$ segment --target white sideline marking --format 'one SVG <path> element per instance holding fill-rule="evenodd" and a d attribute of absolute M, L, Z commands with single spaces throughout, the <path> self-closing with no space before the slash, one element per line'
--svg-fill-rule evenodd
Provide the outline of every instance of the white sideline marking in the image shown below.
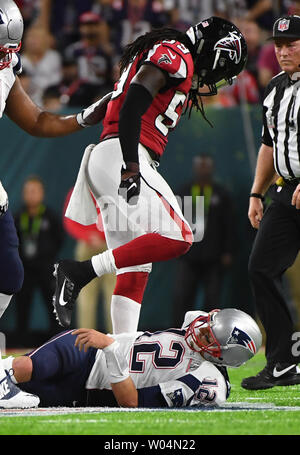
<path fill-rule="evenodd" d="M 117 412 L 117 413 L 132 412 L 138 413 L 147 412 L 154 412 L 158 413 L 171 411 L 172 412 L 184 413 L 191 412 L 195 413 L 214 412 L 251 411 L 263 410 L 272 411 L 300 411 L 300 406 L 277 406 L 271 403 L 258 403 L 236 402 L 234 403 L 225 403 L 222 407 L 214 408 L 173 408 L 169 409 L 165 408 L 152 408 L 154 409 L 146 408 L 120 408 L 98 407 L 82 407 L 78 408 L 64 407 L 44 408 L 22 409 L 0 409 L 0 417 L 9 417 L 46 416 L 63 415 L 74 414 L 99 414 Z"/>

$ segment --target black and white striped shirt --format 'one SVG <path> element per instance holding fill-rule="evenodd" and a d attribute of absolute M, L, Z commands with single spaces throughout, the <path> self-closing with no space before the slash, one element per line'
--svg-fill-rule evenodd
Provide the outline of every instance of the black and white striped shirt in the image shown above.
<path fill-rule="evenodd" d="M 286 72 L 281 72 L 271 80 L 267 87 L 263 104 L 263 122 L 262 143 L 273 148 L 274 166 L 277 173 L 281 176 L 288 179 L 293 178 L 300 178 L 300 81 L 293 82 Z"/>

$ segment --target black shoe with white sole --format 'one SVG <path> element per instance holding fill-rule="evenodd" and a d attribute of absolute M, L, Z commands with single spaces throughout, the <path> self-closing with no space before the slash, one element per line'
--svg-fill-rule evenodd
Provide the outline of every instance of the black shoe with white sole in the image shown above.
<path fill-rule="evenodd" d="M 53 273 L 56 279 L 56 285 L 55 292 L 53 299 L 54 313 L 56 313 L 56 318 L 61 326 L 68 328 L 71 323 L 72 314 L 75 303 L 79 293 L 84 286 L 96 276 L 96 275 L 92 267 L 91 261 L 80 262 L 72 260 L 62 260 L 54 265 L 55 269 Z"/>
<path fill-rule="evenodd" d="M 278 363 L 274 366 L 267 366 L 255 376 L 249 377 L 243 379 L 241 385 L 244 389 L 251 390 L 258 390 L 271 388 L 275 386 L 287 386 L 300 384 L 300 371 L 295 364 Z"/>

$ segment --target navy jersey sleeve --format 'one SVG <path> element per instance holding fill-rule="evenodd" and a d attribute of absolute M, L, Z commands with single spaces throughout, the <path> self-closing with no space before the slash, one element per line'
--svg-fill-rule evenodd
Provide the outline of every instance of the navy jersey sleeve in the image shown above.
<path fill-rule="evenodd" d="M 155 386 L 144 388 L 138 390 L 138 407 L 150 408 L 165 407 L 212 406 L 218 406 L 225 402 L 229 395 L 230 390 L 230 386 L 227 374 L 226 369 L 222 370 L 213 365 L 208 362 L 204 362 L 201 366 L 194 371 L 179 378 L 162 383 Z"/>

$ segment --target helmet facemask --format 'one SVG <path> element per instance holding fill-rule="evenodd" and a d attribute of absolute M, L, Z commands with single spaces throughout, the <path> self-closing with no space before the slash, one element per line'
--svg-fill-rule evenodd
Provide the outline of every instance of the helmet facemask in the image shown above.
<path fill-rule="evenodd" d="M 201 354 L 204 359 L 213 363 L 234 368 L 239 367 L 253 357 L 261 347 L 262 339 L 261 331 L 253 318 L 246 313 L 240 310 L 227 308 L 229 309 L 215 310 L 211 312 L 206 316 L 201 316 L 192 321 L 187 330 L 185 337 L 187 344 L 192 350 Z M 203 327 L 209 328 L 209 339 L 203 343 Z"/>
<path fill-rule="evenodd" d="M 21 47 L 21 42 L 23 34 L 24 28 L 23 19 L 19 9 L 15 2 L 12 0 L 1 0 L 0 9 L 0 70 L 7 68 L 10 64 L 13 58 L 13 54 L 19 51 Z"/>
<path fill-rule="evenodd" d="M 13 56 L 13 54 L 18 52 L 20 50 L 21 46 L 21 41 L 18 46 L 13 48 L 8 47 L 0 46 L 0 55 L 4 53 L 5 55 L 1 58 L 0 56 L 0 70 L 2 70 L 8 67 L 10 64 L 12 60 Z"/>
<path fill-rule="evenodd" d="M 212 330 L 213 322 L 213 316 L 220 310 L 214 310 L 206 316 L 201 316 L 192 321 L 187 330 L 185 337 L 186 342 L 190 349 L 201 354 L 207 354 L 215 358 L 219 358 L 221 355 L 221 346 L 214 334 Z M 200 337 L 202 328 L 207 328 L 209 336 L 207 340 L 207 344 L 204 344 L 201 340 L 202 337 Z"/>

